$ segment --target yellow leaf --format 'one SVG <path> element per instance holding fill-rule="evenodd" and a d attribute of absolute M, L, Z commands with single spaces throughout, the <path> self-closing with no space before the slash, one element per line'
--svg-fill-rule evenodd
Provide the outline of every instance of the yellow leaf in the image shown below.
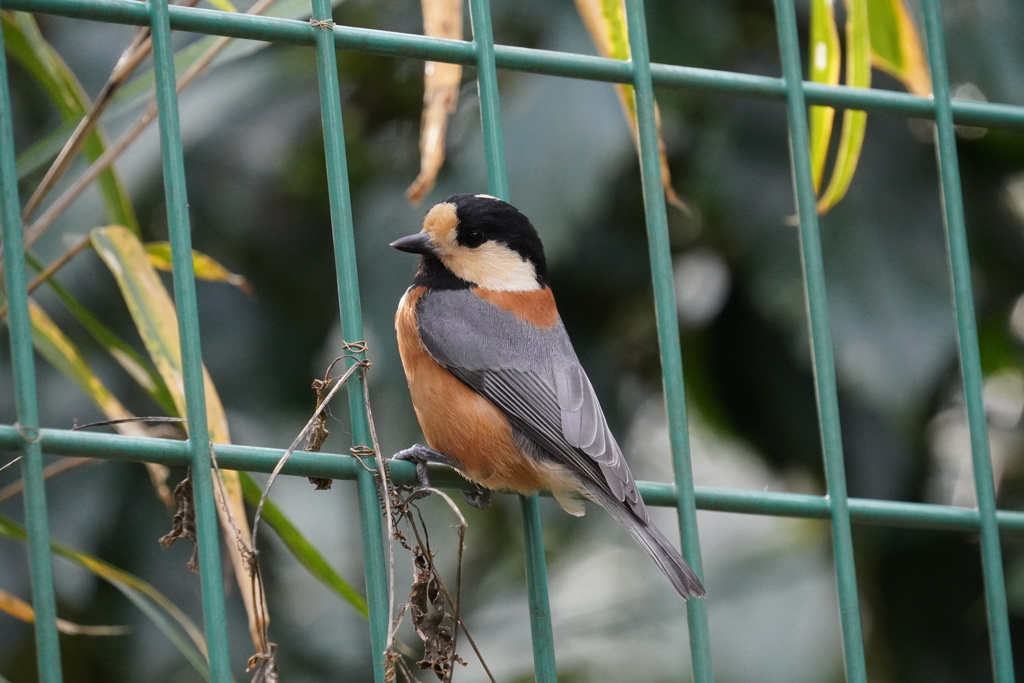
<path fill-rule="evenodd" d="M 813 0 L 811 10 L 809 72 L 811 81 L 835 86 L 839 82 L 841 57 L 839 37 L 832 0 Z M 833 107 L 815 105 L 810 107 L 810 148 L 812 172 L 815 191 L 819 190 L 824 171 L 834 121 L 835 111 Z"/>
<path fill-rule="evenodd" d="M 175 645 L 204 677 L 208 677 L 206 644 L 201 632 L 186 614 L 174 603 L 148 583 L 99 559 L 53 540 L 49 545 L 54 554 L 97 575 L 115 587 L 138 607 Z M 9 538 L 25 543 L 29 542 L 27 530 L 0 514 L 0 537 Z"/>
<path fill-rule="evenodd" d="M 625 12 L 624 0 L 575 0 L 578 11 L 600 55 L 606 57 L 623 60 L 630 60 L 630 47 Z M 655 117 L 658 134 L 658 147 L 661 178 L 666 200 L 672 205 L 681 210 L 687 210 L 685 205 L 672 186 L 671 175 L 664 143 L 661 133 L 661 118 L 659 109 L 655 104 Z M 620 103 L 629 122 L 635 146 L 639 147 L 637 116 L 633 87 L 627 84 L 615 84 Z"/>
<path fill-rule="evenodd" d="M 927 61 L 918 32 L 906 7 L 902 0 L 869 0 L 867 4 L 870 25 L 872 60 L 873 65 L 902 82 L 909 92 L 921 96 L 929 96 L 932 91 L 931 81 L 927 65 Z"/>
<path fill-rule="evenodd" d="M 55 621 L 58 629 L 62 633 L 70 635 L 80 635 L 103 636 L 122 635 L 128 633 L 130 629 L 125 626 L 91 626 L 81 625 L 59 618 Z M 31 605 L 17 597 L 0 588 L 0 611 L 26 623 L 35 623 L 35 614 Z"/>
<path fill-rule="evenodd" d="M 78 349 L 36 302 L 29 299 L 29 310 L 33 333 L 33 343 L 38 352 L 54 367 L 75 382 L 103 413 L 108 419 L 117 420 L 134 416 L 107 388 L 88 364 Z M 171 494 L 166 482 L 169 472 L 167 466 L 147 462 L 146 466 L 158 496 L 168 505 L 171 501 Z M 122 434 L 138 436 L 150 436 L 148 428 L 140 422 L 123 422 L 113 425 L 114 429 Z"/>
<path fill-rule="evenodd" d="M 817 209 L 820 214 L 824 214 L 839 202 L 845 195 L 855 174 L 866 131 L 867 113 L 859 110 L 846 109 L 843 114 L 842 130 L 837 154 L 829 184 L 818 201 Z M 867 0 L 847 0 L 846 41 L 846 86 L 868 88 L 871 82 L 871 44 Z"/>
<path fill-rule="evenodd" d="M 180 414 L 186 415 L 183 373 L 176 311 L 171 298 L 151 263 L 149 255 L 136 235 L 119 225 L 94 229 L 90 235 L 93 245 L 116 279 L 140 335 L 154 363 L 168 387 Z M 249 627 L 255 647 L 260 650 L 261 634 L 269 620 L 261 582 L 251 574 L 239 543 L 251 549 L 252 543 L 237 472 L 222 470 L 221 487 L 215 479 L 214 493 L 217 500 L 217 511 L 234 571 L 249 618 Z M 230 443 L 230 438 L 224 409 L 209 374 L 204 366 L 203 373 L 208 426 L 211 440 L 217 443 Z"/>
<path fill-rule="evenodd" d="M 193 269 L 197 278 L 203 280 L 228 283 L 237 287 L 248 294 L 252 294 L 252 286 L 243 276 L 233 273 L 213 258 L 198 251 L 193 251 Z M 153 266 L 158 269 L 167 272 L 172 271 L 170 246 L 168 242 L 154 242 L 145 244 L 145 249 Z"/>

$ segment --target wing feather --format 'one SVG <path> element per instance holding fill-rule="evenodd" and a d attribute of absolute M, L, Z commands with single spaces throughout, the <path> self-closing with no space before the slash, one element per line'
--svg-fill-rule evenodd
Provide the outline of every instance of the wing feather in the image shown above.
<path fill-rule="evenodd" d="M 644 523 L 649 517 L 623 456 L 607 424 L 595 392 L 577 358 L 560 319 L 553 326 L 543 329 L 520 321 L 514 314 L 480 298 L 470 290 L 442 290 L 430 292 L 420 299 L 417 318 L 422 341 L 429 354 L 461 380 L 491 401 L 536 448 L 527 450 L 531 455 L 540 453 L 570 467 L 580 478 L 582 486 L 603 500 L 610 496 L 621 502 Z"/>

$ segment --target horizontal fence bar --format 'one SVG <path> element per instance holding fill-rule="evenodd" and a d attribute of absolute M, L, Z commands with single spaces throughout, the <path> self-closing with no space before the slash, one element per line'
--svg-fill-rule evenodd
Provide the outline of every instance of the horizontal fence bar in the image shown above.
<path fill-rule="evenodd" d="M 155 439 L 42 428 L 40 435 L 42 449 L 48 454 L 133 462 L 142 460 L 173 466 L 186 466 L 191 462 L 187 442 L 167 439 Z M 861 524 L 954 531 L 977 531 L 980 522 L 978 510 L 944 505 L 851 498 L 849 504 L 852 521 Z M 696 487 L 696 502 L 699 509 L 709 511 L 827 520 L 829 514 L 829 503 L 827 497 L 805 494 Z M 281 471 L 287 475 L 323 477 L 352 481 L 361 466 L 355 458 L 347 454 L 295 451 Z M 214 449 L 218 464 L 221 468 L 266 473 L 273 471 L 285 449 L 221 444 L 215 444 Z M 675 485 L 653 482 L 638 482 L 639 489 L 648 505 L 674 507 L 679 502 Z M 995 515 L 1001 533 L 1024 534 L 1024 512 L 1000 510 Z M 449 468 L 431 466 L 430 471 L 431 484 L 446 488 L 458 488 L 467 482 Z M 413 485 L 417 483 L 414 464 L 405 462 L 388 462 L 391 480 L 400 485 Z M 23 436 L 12 426 L 0 425 L 0 449 L 17 450 L 23 442 Z"/>
<path fill-rule="evenodd" d="M 171 6 L 169 10 L 172 29 L 244 39 L 313 46 L 317 29 L 303 21 L 226 12 L 212 9 Z M 337 26 L 333 29 L 337 49 L 387 56 L 449 62 L 475 66 L 475 52 L 472 43 L 357 27 Z M 628 63 L 608 58 L 512 46 L 494 45 L 495 63 L 499 68 L 569 78 L 617 83 L 629 83 L 633 75 Z M 785 89 L 781 78 L 666 64 L 651 64 L 651 75 L 655 87 L 689 88 L 729 95 L 784 101 Z M 807 103 L 933 120 L 935 105 L 931 98 L 912 95 L 904 92 L 803 82 Z M 148 13 L 144 4 L 128 0 L 5 0 L 5 8 L 77 18 L 135 25 L 148 25 Z M 1024 130 L 1024 106 L 953 99 L 952 110 L 955 124 Z"/>
<path fill-rule="evenodd" d="M 909 528 L 960 531 L 978 531 L 980 520 L 978 510 L 937 504 L 916 503 L 857 498 L 848 498 L 851 519 L 854 523 Z M 827 497 L 803 494 L 696 487 L 697 507 L 703 510 L 789 517 L 824 519 L 829 518 L 829 502 Z M 1024 534 L 1024 512 L 997 511 L 997 520 L 1000 531 L 1004 533 Z M 649 490 L 645 487 L 642 491 L 647 499 Z M 657 506 L 656 497 L 652 495 L 650 500 Z"/>

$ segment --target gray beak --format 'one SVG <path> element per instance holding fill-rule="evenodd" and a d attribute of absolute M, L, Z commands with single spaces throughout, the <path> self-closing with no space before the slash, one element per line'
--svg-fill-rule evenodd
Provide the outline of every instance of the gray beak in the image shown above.
<path fill-rule="evenodd" d="M 435 250 L 426 233 L 421 232 L 401 238 L 390 243 L 390 246 L 401 251 L 410 253 L 419 254 L 431 253 Z"/>

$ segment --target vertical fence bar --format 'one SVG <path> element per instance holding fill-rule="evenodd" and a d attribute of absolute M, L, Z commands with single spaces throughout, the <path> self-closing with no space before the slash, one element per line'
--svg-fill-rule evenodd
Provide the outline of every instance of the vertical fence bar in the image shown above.
<path fill-rule="evenodd" d="M 553 683 L 557 681 L 557 669 L 549 599 L 548 582 L 539 499 L 537 493 L 529 496 L 521 496 L 521 505 L 524 534 L 525 564 L 528 593 L 528 606 L 530 618 L 535 680 L 539 683 Z"/>
<path fill-rule="evenodd" d="M 655 297 L 656 324 L 669 429 L 674 475 L 678 496 L 677 506 L 684 556 L 698 574 L 702 574 L 690 449 L 683 369 L 664 189 L 662 184 L 657 123 L 643 0 L 634 0 L 626 3 L 640 152 L 640 161 L 652 281 Z M 694 681 L 709 682 L 714 678 L 705 600 L 692 599 L 686 605 Z"/>
<path fill-rule="evenodd" d="M 476 55 L 478 88 L 489 193 L 500 198 L 510 201 L 505 154 L 491 17 L 488 0 L 469 0 L 470 19 Z M 521 496 L 529 608 L 535 676 L 538 683 L 555 683 L 557 679 L 553 630 L 551 619 L 541 516 L 538 495 Z"/>
<path fill-rule="evenodd" d="M 810 341 L 820 433 L 831 521 L 846 675 L 848 681 L 866 681 L 864 648 L 845 475 L 835 373 L 819 227 L 810 163 L 808 126 L 794 0 L 775 0 L 779 43 L 787 97 L 791 160 L 795 189 L 805 292 L 810 332 Z"/>
<path fill-rule="evenodd" d="M 209 440 L 190 227 L 173 53 L 167 3 L 162 0 L 149 0 L 157 102 L 172 262 L 174 298 L 178 317 L 192 475 L 202 596 L 205 630 L 212 682 L 231 681 L 231 676 L 221 561 L 219 529 L 213 490 Z"/>
<path fill-rule="evenodd" d="M 867 680 L 857 591 L 821 245 L 809 164 L 806 111 L 793 0 L 774 0 L 789 118 L 791 151 L 821 442 L 828 489 L 847 681 Z M 167 5 L 162 0 L 149 0 L 171 246 L 174 254 L 174 293 L 179 317 L 196 505 L 204 615 L 212 681 L 231 681 L 216 511 L 214 505 L 191 244 Z M 928 56 L 935 87 L 936 146 L 961 367 L 969 426 L 994 679 L 1002 683 L 1014 680 L 1006 595 L 982 388 L 983 384 L 961 189 L 939 0 L 922 0 Z M 38 440 L 38 413 L 24 260 L 5 51 L 0 35 L 0 215 L 14 385 L 23 472 L 39 677 L 48 683 L 62 681 L 42 452 Z M 661 184 L 653 90 L 642 0 L 626 2 L 633 57 L 643 188 L 660 349 L 684 554 L 700 574 L 700 547 L 697 533 L 682 364 L 677 327 L 664 196 Z M 362 338 L 362 325 L 335 50 L 329 0 L 311 0 L 316 28 L 316 50 L 342 327 L 351 342 Z M 489 191 L 498 197 L 509 198 L 489 1 L 469 0 Z M 540 510 L 536 495 L 522 499 L 527 574 L 536 680 L 557 680 Z M 385 680 L 381 653 L 386 645 L 388 610 L 384 537 L 377 502 L 378 489 L 372 471 L 357 472 L 376 680 Z M 694 680 L 713 680 L 705 601 L 693 600 L 687 607 Z M 353 381 L 348 388 L 354 443 L 368 445 L 370 438 L 362 386 Z M 363 351 L 350 351 L 349 365 L 364 357 Z M 147 443 L 139 443 L 139 459 L 146 459 Z"/>
<path fill-rule="evenodd" d="M 0 219 L 2 223 L 4 276 L 17 420 L 17 427 L 24 441 L 20 445 L 31 580 L 37 662 L 39 679 L 47 683 L 59 683 L 62 679 L 60 651 L 56 620 L 56 599 L 53 572 L 42 452 L 39 442 L 39 418 L 29 310 L 20 206 L 5 44 L 0 34 L 0 169 Z"/>
<path fill-rule="evenodd" d="M 491 16 L 488 0 L 469 0 L 470 19 L 476 56 L 478 94 L 481 108 L 482 131 L 484 144 L 489 193 L 506 201 L 511 201 L 508 182 L 497 75 L 494 53 L 494 45 Z"/>
<path fill-rule="evenodd" d="M 992 665 L 995 680 L 1001 682 L 1014 681 L 1013 660 L 1008 619 L 1006 591 L 998 526 L 996 519 L 996 504 L 983 393 L 983 381 L 973 297 L 965 221 L 940 8 L 936 0 L 922 2 L 928 56 L 934 91 L 936 152 L 938 165 L 962 378 L 969 428 L 973 473 L 979 513 L 979 527 Z"/>
<path fill-rule="evenodd" d="M 362 340 L 363 332 L 360 298 L 339 82 L 330 0 L 312 0 L 312 19 L 320 24 L 316 31 L 316 59 L 327 168 L 327 176 L 342 332 L 346 339 L 353 341 Z M 388 593 L 387 570 L 377 477 L 374 458 L 362 458 L 364 467 L 358 468 L 356 478 L 360 504 L 360 515 L 368 605 L 370 614 L 370 636 L 375 680 L 380 683 L 385 680 L 384 656 L 390 619 Z M 372 446 L 363 384 L 365 377 L 347 384 L 347 393 L 354 444 L 366 447 Z M 345 349 L 347 367 L 364 358 L 364 351 L 357 348 Z"/>

